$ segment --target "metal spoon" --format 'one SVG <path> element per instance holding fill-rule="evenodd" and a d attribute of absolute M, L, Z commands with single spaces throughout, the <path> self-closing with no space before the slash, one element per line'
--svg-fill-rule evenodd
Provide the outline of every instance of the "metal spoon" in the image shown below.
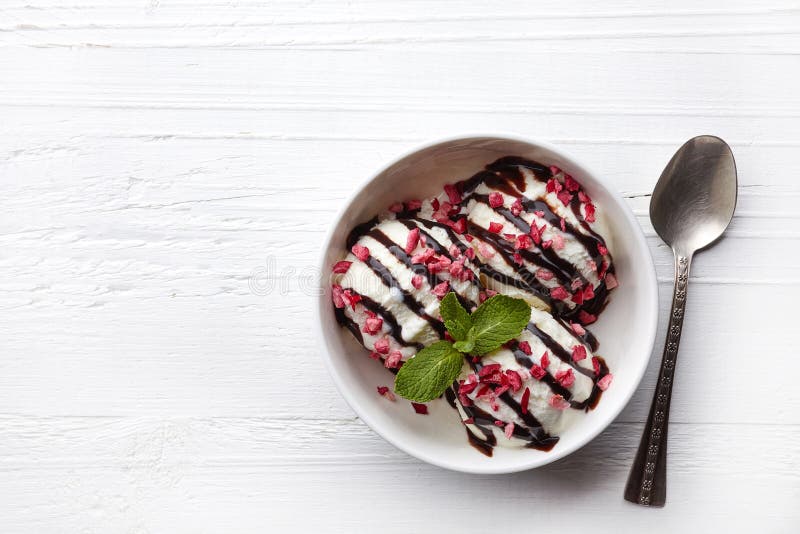
<path fill-rule="evenodd" d="M 650 205 L 650 217 L 656 232 L 673 251 L 675 259 L 675 286 L 666 340 L 657 384 L 649 415 L 629 477 L 624 496 L 626 500 L 645 506 L 664 506 L 666 498 L 667 429 L 674 373 L 683 322 L 690 265 L 694 253 L 710 245 L 720 238 L 732 219 L 737 199 L 737 174 L 734 158 L 729 146 L 719 137 L 704 135 L 689 140 L 674 155 L 663 172 L 654 190 Z"/>

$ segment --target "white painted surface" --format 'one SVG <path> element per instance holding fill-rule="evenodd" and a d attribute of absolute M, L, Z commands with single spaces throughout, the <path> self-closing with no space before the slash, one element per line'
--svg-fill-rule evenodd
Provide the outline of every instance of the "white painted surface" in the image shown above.
<path fill-rule="evenodd" d="M 523 523 L 533 530 L 790 533 L 800 531 L 800 403 L 793 303 L 800 298 L 797 155 L 800 148 L 800 4 L 796 0 L 679 2 L 449 2 L 283 1 L 79 2 L 6 0 L 0 4 L 0 310 L 0 532 L 27 532 L 444 532 Z M 642 510 L 621 500 L 622 490 L 653 391 L 656 361 L 631 404 L 604 434 L 584 449 L 548 468 L 514 476 L 480 477 L 451 473 L 424 465 L 396 451 L 358 421 L 333 388 L 310 336 L 311 300 L 305 285 L 326 226 L 343 199 L 374 169 L 417 142 L 445 135 L 494 129 L 551 141 L 578 155 L 628 197 L 650 240 L 662 284 L 663 308 L 671 289 L 671 259 L 647 222 L 648 193 L 673 151 L 692 134 L 715 133 L 732 143 L 740 172 L 740 208 L 726 239 L 696 260 L 670 425 L 670 498 L 665 510 Z M 265 268 L 273 256 L 276 289 L 268 297 L 253 292 L 247 281 Z M 474 506 L 490 507 L 490 518 L 471 513 Z"/>

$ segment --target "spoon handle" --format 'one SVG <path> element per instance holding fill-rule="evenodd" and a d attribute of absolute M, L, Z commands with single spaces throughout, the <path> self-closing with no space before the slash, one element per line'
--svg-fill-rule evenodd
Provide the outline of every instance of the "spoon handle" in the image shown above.
<path fill-rule="evenodd" d="M 663 507 L 666 499 L 667 439 L 668 421 L 674 373 L 682 329 L 691 260 L 691 255 L 683 254 L 675 251 L 675 285 L 669 322 L 660 371 L 648 418 L 628 480 L 624 496 L 626 500 L 645 506 Z"/>

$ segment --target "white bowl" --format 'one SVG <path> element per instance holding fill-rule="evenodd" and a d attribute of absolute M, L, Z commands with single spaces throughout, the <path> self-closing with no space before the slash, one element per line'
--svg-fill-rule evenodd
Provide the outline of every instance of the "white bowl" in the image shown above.
<path fill-rule="evenodd" d="M 645 371 L 653 348 L 658 316 L 658 291 L 654 267 L 642 230 L 622 199 L 603 185 L 602 181 L 572 157 L 548 144 L 509 137 L 476 136 L 435 142 L 408 153 L 367 181 L 345 205 L 335 220 L 323 245 L 321 263 L 323 290 L 318 302 L 317 321 L 326 365 L 342 395 L 362 420 L 386 440 L 405 452 L 434 465 L 458 471 L 483 474 L 516 472 L 548 464 L 575 451 L 597 436 L 614 420 L 631 398 Z M 585 188 L 605 217 L 609 228 L 607 237 L 620 286 L 612 292 L 608 306 L 591 328 L 600 342 L 598 353 L 605 358 L 614 375 L 614 383 L 603 395 L 597 408 L 581 417 L 563 432 L 557 445 L 549 452 L 496 446 L 493 457 L 486 457 L 469 445 L 465 430 L 456 412 L 442 398 L 429 403 L 429 416 L 416 415 L 407 400 L 400 398 L 393 404 L 377 394 L 376 385 L 392 386 L 394 375 L 370 358 L 349 332 L 339 326 L 334 315 L 330 292 L 330 267 L 345 255 L 345 238 L 354 225 L 369 219 L 394 202 L 431 196 L 440 193 L 444 184 L 471 176 L 488 163 L 507 155 L 515 155 L 558 166 L 574 176 Z"/>

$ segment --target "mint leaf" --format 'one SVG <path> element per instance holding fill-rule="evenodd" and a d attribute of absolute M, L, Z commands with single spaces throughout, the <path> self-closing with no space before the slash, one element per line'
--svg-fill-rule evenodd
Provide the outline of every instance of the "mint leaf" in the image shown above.
<path fill-rule="evenodd" d="M 395 384 L 395 392 L 411 401 L 423 403 L 437 398 L 442 395 L 460 373 L 464 361 L 461 353 L 454 348 L 449 341 L 439 341 L 422 349 L 412 358 L 405 362 L 396 375 Z"/>
<path fill-rule="evenodd" d="M 442 300 L 440 304 L 440 313 L 446 328 L 452 337 L 457 341 L 465 341 L 469 330 L 472 326 L 472 322 L 469 314 L 460 304 L 454 292 L 449 292 Z"/>
<path fill-rule="evenodd" d="M 473 350 L 475 345 L 474 341 L 470 340 L 466 340 L 464 341 L 458 341 L 453 343 L 453 347 L 460 352 L 465 353 L 469 353 Z"/>
<path fill-rule="evenodd" d="M 475 330 L 475 346 L 471 352 L 475 355 L 483 355 L 496 349 L 508 341 L 518 336 L 529 322 L 531 314 L 530 305 L 523 300 L 513 298 L 503 295 L 496 295 L 488 299 L 473 312 L 471 317 Z"/>

